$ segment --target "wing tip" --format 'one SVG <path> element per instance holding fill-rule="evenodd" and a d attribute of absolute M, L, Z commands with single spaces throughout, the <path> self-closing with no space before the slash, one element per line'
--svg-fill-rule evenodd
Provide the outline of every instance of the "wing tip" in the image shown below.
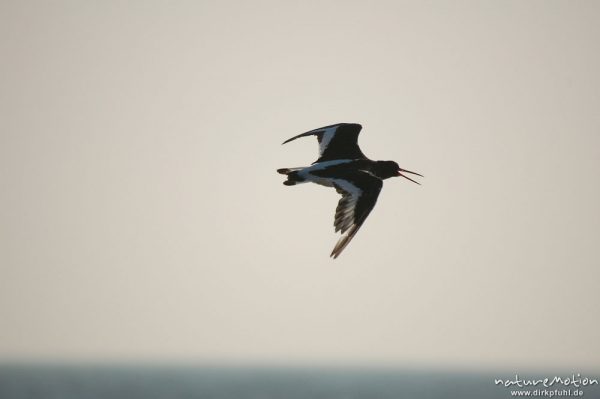
<path fill-rule="evenodd" d="M 342 122 L 334 124 L 314 129 L 304 133 L 302 133 L 289 139 L 285 140 L 282 144 L 282 145 L 301 137 L 307 137 L 305 136 L 315 135 L 327 129 L 334 127 L 339 127 L 343 125 L 348 125 L 355 126 L 359 133 L 362 129 L 362 125 L 358 123 L 350 122 Z"/>
<path fill-rule="evenodd" d="M 346 235 L 342 236 L 335 246 L 330 255 L 334 260 L 338 257 L 347 246 L 356 234 L 362 224 L 354 224 L 348 231 Z"/>

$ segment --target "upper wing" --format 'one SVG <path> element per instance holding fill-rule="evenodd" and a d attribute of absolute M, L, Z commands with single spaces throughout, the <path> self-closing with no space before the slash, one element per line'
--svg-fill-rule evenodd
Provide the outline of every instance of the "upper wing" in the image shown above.
<path fill-rule="evenodd" d="M 283 144 L 289 142 L 298 138 L 313 135 L 317 136 L 319 144 L 319 159 L 313 163 L 341 159 L 366 159 L 366 157 L 361 151 L 357 142 L 359 134 L 362 128 L 361 124 L 349 123 L 338 123 L 338 124 L 327 126 L 309 131 L 298 135 L 286 140 Z"/>
<path fill-rule="evenodd" d="M 334 185 L 336 189 L 342 196 L 336 209 L 335 219 L 334 224 L 336 232 L 341 230 L 342 236 L 332 251 L 331 255 L 335 260 L 356 234 L 374 207 L 376 203 L 383 184 L 382 180 L 365 171 L 353 171 L 345 174 L 342 178 L 334 179 Z"/>

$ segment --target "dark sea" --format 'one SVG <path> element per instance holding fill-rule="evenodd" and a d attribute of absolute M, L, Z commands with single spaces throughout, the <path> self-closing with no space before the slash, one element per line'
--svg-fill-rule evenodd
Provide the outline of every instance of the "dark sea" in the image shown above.
<path fill-rule="evenodd" d="M 180 398 L 235 399 L 386 399 L 409 398 L 413 399 L 474 398 L 509 398 L 515 396 L 548 397 L 581 397 L 573 394 L 574 387 L 555 386 L 541 389 L 549 392 L 533 395 L 534 389 L 508 388 L 494 383 L 495 378 L 515 378 L 510 375 L 486 374 L 431 371 L 412 371 L 396 369 L 261 367 L 156 366 L 110 365 L 38 365 L 6 364 L 0 366 L 0 399 L 176 399 Z M 596 385 L 581 388 L 584 398 L 600 398 L 600 388 Z M 514 390 L 531 391 L 528 395 L 514 395 Z"/>

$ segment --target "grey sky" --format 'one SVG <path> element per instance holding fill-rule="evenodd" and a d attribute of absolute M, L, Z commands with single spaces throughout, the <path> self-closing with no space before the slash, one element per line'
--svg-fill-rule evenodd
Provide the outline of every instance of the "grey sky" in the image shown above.
<path fill-rule="evenodd" d="M 453 366 L 600 368 L 599 320 L 600 171 L 600 3 L 591 1 L 325 2 L 4 2 L 0 3 L 0 320 L 0 359 L 166 359 L 297 362 L 376 362 Z M 285 187 L 275 168 L 307 165 L 317 158 L 316 140 L 304 139 L 281 146 L 281 141 L 306 130 L 337 122 L 358 122 L 364 126 L 360 141 L 364 153 L 375 159 L 391 159 L 426 176 L 421 187 L 401 179 L 386 180 L 378 205 L 349 247 L 333 262 L 328 256 L 337 239 L 331 223 L 338 198 L 334 190 L 308 185 Z"/>

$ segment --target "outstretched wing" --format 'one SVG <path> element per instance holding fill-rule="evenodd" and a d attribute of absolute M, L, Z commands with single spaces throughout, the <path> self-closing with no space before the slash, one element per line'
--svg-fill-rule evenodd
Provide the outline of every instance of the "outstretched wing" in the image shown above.
<path fill-rule="evenodd" d="M 283 144 L 299 138 L 313 135 L 317 136 L 319 144 L 319 159 L 313 163 L 342 159 L 367 159 L 358 146 L 358 136 L 362 128 L 361 124 L 351 123 L 338 123 L 338 124 L 327 126 L 309 131 L 298 135 L 287 140 Z"/>
<path fill-rule="evenodd" d="M 336 209 L 334 224 L 336 232 L 341 230 L 342 236 L 335 246 L 330 256 L 337 258 L 343 250 L 349 243 L 356 234 L 374 207 L 376 203 L 383 184 L 382 180 L 365 171 L 352 171 L 344 174 L 343 178 L 336 178 L 333 183 L 336 189 L 342 196 Z"/>

